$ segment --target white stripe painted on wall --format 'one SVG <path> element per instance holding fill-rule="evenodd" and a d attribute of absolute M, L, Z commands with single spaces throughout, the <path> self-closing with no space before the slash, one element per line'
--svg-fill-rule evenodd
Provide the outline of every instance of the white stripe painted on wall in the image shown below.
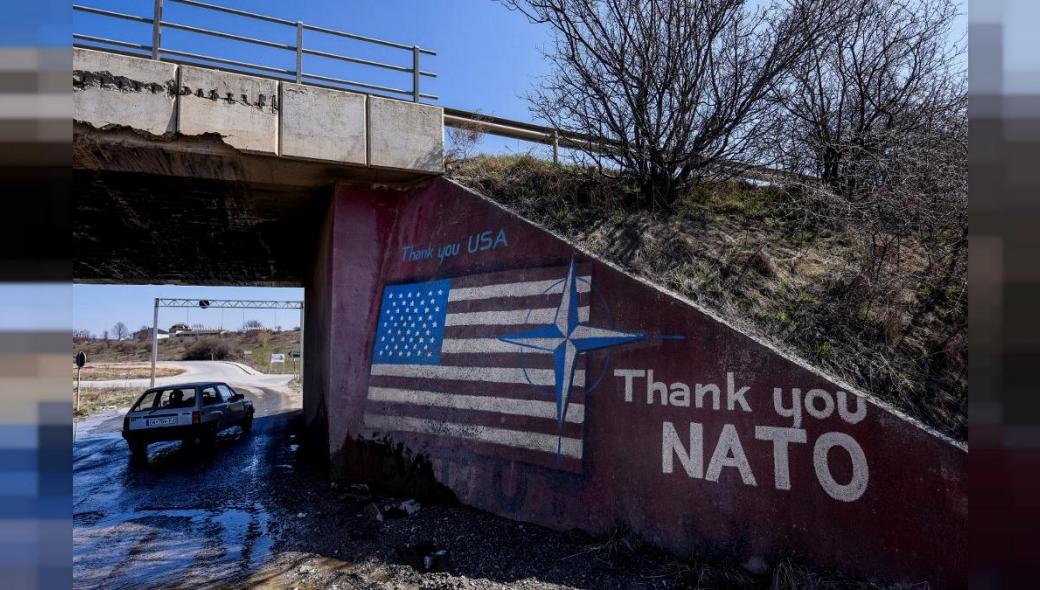
<path fill-rule="evenodd" d="M 582 459 L 582 440 L 546 434 L 494 428 L 478 425 L 462 424 L 410 417 L 390 416 L 367 413 L 364 416 L 364 423 L 367 428 L 379 431 L 400 431 L 474 440 L 542 452 L 555 454 L 559 446 L 560 455 Z"/>
<path fill-rule="evenodd" d="M 371 375 L 410 378 L 473 381 L 483 381 L 497 383 L 506 383 L 527 384 L 529 377 L 531 385 L 554 386 L 555 382 L 554 369 L 527 369 L 517 368 L 422 365 L 371 364 Z M 576 387 L 585 387 L 585 370 L 574 370 L 572 385 Z"/>
<path fill-rule="evenodd" d="M 449 293 L 448 302 L 486 299 L 502 297 L 520 297 L 547 294 L 562 294 L 565 278 L 547 280 L 497 284 L 478 287 L 472 287 L 452 288 Z M 583 276 L 578 278 L 577 289 L 579 293 L 590 292 L 591 276 Z"/>
<path fill-rule="evenodd" d="M 368 400 L 373 401 L 480 411 L 556 420 L 556 406 L 554 402 L 515 399 L 486 396 L 464 395 L 449 393 L 376 387 L 368 387 Z M 567 409 L 566 422 L 581 424 L 584 419 L 584 404 L 569 403 Z"/>
<path fill-rule="evenodd" d="M 451 313 L 446 316 L 445 326 L 484 325 L 554 324 L 557 308 L 527 309 L 455 313 Z M 579 307 L 579 320 L 586 323 L 589 318 L 589 306 Z"/>

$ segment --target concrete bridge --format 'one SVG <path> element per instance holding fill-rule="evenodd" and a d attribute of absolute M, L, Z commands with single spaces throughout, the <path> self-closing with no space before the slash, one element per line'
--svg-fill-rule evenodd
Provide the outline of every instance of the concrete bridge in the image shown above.
<path fill-rule="evenodd" d="M 787 558 L 864 577 L 960 587 L 966 578 L 967 516 L 966 449 L 854 388 L 756 340 L 681 297 L 638 280 L 439 175 L 442 170 L 443 112 L 437 107 L 90 50 L 75 51 L 75 278 L 78 282 L 303 285 L 306 295 L 305 415 L 312 442 L 328 453 L 336 473 L 396 486 L 451 492 L 463 502 L 513 518 L 561 529 L 580 528 L 599 535 L 623 525 L 654 544 L 682 553 L 767 564 Z"/>

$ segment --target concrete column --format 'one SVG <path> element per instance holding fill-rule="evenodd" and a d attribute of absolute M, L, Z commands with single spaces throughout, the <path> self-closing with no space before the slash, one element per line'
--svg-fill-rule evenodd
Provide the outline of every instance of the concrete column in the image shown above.
<path fill-rule="evenodd" d="M 360 429 L 366 397 L 370 352 L 382 287 L 381 278 L 387 247 L 394 225 L 398 200 L 402 198 L 397 191 L 383 191 L 344 185 L 336 189 L 330 199 L 305 296 L 305 348 L 308 352 L 304 381 L 305 417 L 309 437 L 327 445 L 331 454 L 337 452 L 349 437 L 355 436 Z"/>

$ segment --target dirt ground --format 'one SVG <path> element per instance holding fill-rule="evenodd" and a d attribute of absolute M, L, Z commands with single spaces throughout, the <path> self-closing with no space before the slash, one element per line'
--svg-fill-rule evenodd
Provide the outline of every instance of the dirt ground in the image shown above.
<path fill-rule="evenodd" d="M 429 504 L 383 494 L 357 483 L 329 481 L 325 466 L 313 463 L 302 443 L 300 397 L 293 389 L 240 388 L 253 402 L 258 413 L 251 434 L 234 427 L 222 433 L 214 446 L 203 448 L 176 442 L 152 444 L 146 461 L 133 461 L 119 433 L 121 414 L 106 411 L 81 422 L 73 449 L 73 538 L 74 588 L 329 588 L 374 590 L 521 589 L 822 588 L 880 588 L 884 586 L 815 573 L 791 564 L 739 564 L 677 558 L 648 547 L 621 531 L 604 540 L 513 521 L 446 501 Z"/>
<path fill-rule="evenodd" d="M 131 405 L 142 393 L 141 389 L 126 387 L 98 387 L 96 388 L 81 388 L 79 394 L 79 402 L 78 407 L 74 407 L 74 417 L 89 416 L 106 409 L 122 408 Z M 75 389 L 73 389 L 73 400 L 75 396 Z"/>
<path fill-rule="evenodd" d="M 814 572 L 786 561 L 771 567 L 763 563 L 743 564 L 681 559 L 646 545 L 624 530 L 602 540 L 577 531 L 562 532 L 515 521 L 446 501 L 425 505 L 411 498 L 388 496 L 359 483 L 330 482 L 323 466 L 306 462 L 307 452 L 299 452 L 292 477 L 276 478 L 271 489 L 283 517 L 270 520 L 275 552 L 273 563 L 250 576 L 244 586 L 309 589 L 328 588 L 379 590 L 404 589 L 429 590 L 479 590 L 622 589 L 751 588 L 774 589 L 816 588 L 920 588 L 926 586 L 889 586 Z M 299 422 L 291 423 L 286 444 L 294 449 Z M 402 506 L 418 509 L 410 515 Z"/>
<path fill-rule="evenodd" d="M 80 370 L 80 378 L 85 381 L 126 379 L 136 379 L 149 378 L 151 374 L 151 368 L 149 363 L 89 363 Z M 184 373 L 183 369 L 165 366 L 156 366 L 156 377 L 172 377 Z M 73 379 L 76 377 L 77 369 L 73 368 Z"/>

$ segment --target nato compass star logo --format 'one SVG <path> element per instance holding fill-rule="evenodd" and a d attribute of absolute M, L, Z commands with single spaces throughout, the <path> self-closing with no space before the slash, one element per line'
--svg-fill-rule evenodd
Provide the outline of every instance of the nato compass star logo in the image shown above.
<path fill-rule="evenodd" d="M 648 339 L 647 334 L 642 332 L 624 332 L 581 323 L 579 319 L 578 290 L 575 261 L 572 257 L 563 287 L 562 296 L 552 324 L 500 337 L 501 341 L 524 347 L 552 353 L 554 361 L 554 383 L 556 402 L 556 416 L 560 433 L 558 441 L 558 455 L 575 368 L 577 355 L 593 350 L 603 349 Z"/>

